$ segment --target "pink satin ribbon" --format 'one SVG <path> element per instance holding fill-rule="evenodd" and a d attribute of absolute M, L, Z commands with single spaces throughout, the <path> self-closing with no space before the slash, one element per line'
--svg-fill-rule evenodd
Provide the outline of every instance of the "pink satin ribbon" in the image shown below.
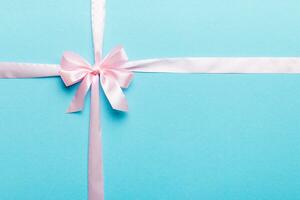
<path fill-rule="evenodd" d="M 92 26 L 94 50 L 95 64 L 92 65 L 75 53 L 68 52 L 64 53 L 60 65 L 23 63 L 14 63 L 6 62 L 0 63 L 0 78 L 27 78 L 57 76 L 61 76 L 66 86 L 81 83 L 68 109 L 68 112 L 77 112 L 83 109 L 85 97 L 90 89 L 91 91 L 90 118 L 89 153 L 88 182 L 89 189 L 88 192 L 89 200 L 104 200 L 104 187 L 102 163 L 102 151 L 100 118 L 99 95 L 100 84 L 104 92 L 113 109 L 124 111 L 128 111 L 128 105 L 124 94 L 121 88 L 127 88 L 131 82 L 133 77 L 133 72 L 151 72 L 184 73 L 300 73 L 300 57 L 282 58 L 263 57 L 259 58 L 218 58 L 214 57 L 208 58 L 167 58 L 129 61 L 123 48 L 119 46 L 113 49 L 106 57 L 102 58 L 102 52 L 105 14 L 105 0 L 92 0 Z"/>
<path fill-rule="evenodd" d="M 60 75 L 66 86 L 69 86 L 79 82 L 81 82 L 80 86 L 67 112 L 73 112 L 82 111 L 84 104 L 84 99 L 91 86 L 93 81 L 93 77 L 100 76 L 100 83 L 103 89 L 105 94 L 109 101 L 113 109 L 126 112 L 128 109 L 128 105 L 124 94 L 121 88 L 127 88 L 132 80 L 133 76 L 133 73 L 120 67 L 128 61 L 127 55 L 122 47 L 117 47 L 113 50 L 102 60 L 99 63 L 92 66 L 86 61 L 82 58 L 76 54 L 69 52 L 64 54 L 61 62 L 61 66 Z"/>

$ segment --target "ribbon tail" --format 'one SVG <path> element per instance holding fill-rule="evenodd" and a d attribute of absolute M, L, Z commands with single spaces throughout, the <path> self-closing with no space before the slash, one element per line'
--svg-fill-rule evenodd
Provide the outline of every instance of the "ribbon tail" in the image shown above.
<path fill-rule="evenodd" d="M 91 76 L 89 75 L 87 75 L 83 80 L 80 85 L 67 111 L 68 113 L 77 112 L 82 110 L 84 106 L 84 102 L 86 95 L 88 92 L 91 86 L 92 82 L 93 81 Z"/>
<path fill-rule="evenodd" d="M 113 78 L 109 76 L 100 76 L 100 79 L 103 90 L 105 94 L 113 109 L 125 112 L 129 111 L 128 110 L 128 104 L 125 96 L 120 86 L 117 81 Z"/>
<path fill-rule="evenodd" d="M 134 74 L 131 72 L 127 70 L 121 69 L 115 70 L 117 69 L 106 69 L 106 72 L 111 74 L 118 83 L 119 84 L 121 88 L 128 88 L 133 78 Z"/>
<path fill-rule="evenodd" d="M 88 176 L 88 187 L 89 185 L 88 192 L 89 200 L 104 200 L 104 189 L 103 170 L 102 147 L 101 129 L 100 124 L 100 117 L 99 94 L 99 77 L 94 75 L 93 82 L 91 88 L 91 95 L 90 118 L 90 124 L 89 147 L 89 158 L 88 171 L 89 169 Z"/>

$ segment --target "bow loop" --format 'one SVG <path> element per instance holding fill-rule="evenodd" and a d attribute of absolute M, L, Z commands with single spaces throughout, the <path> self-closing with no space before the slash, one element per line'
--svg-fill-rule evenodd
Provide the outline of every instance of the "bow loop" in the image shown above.
<path fill-rule="evenodd" d="M 61 66 L 60 75 L 66 86 L 69 86 L 79 82 L 83 80 L 83 79 L 91 70 L 90 64 L 84 59 L 82 58 L 78 55 L 72 52 L 65 52 L 63 55 L 61 62 Z"/>
<path fill-rule="evenodd" d="M 119 46 L 111 51 L 100 63 L 92 67 L 87 61 L 76 54 L 71 52 L 67 52 L 62 56 L 60 75 L 66 86 L 69 86 L 79 82 L 81 82 L 80 86 L 77 91 L 74 97 L 68 110 L 68 112 L 75 112 L 80 111 L 83 109 L 85 97 L 90 89 L 92 82 L 93 76 L 100 76 L 100 83 L 103 89 L 105 94 L 113 109 L 121 111 L 128 111 L 128 106 L 127 101 L 123 92 L 121 88 L 127 88 L 131 82 L 133 78 L 133 73 L 127 70 L 122 68 L 122 67 L 128 60 L 127 56 L 123 47 Z"/>
<path fill-rule="evenodd" d="M 128 58 L 126 53 L 123 47 L 121 46 L 117 46 L 103 59 L 101 63 L 101 67 L 106 68 L 118 68 L 124 64 L 128 61 Z"/>

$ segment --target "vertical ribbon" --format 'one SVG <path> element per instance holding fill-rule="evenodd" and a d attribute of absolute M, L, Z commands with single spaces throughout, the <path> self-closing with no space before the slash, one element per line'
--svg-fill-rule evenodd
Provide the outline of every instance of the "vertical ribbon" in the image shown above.
<path fill-rule="evenodd" d="M 93 79 L 91 91 L 90 117 L 89 147 L 88 176 L 88 196 L 89 200 L 104 200 L 104 189 L 103 170 L 102 147 L 102 139 L 100 123 L 99 91 L 100 87 L 99 76 L 94 76 Z M 104 29 L 105 7 L 105 0 L 91 0 L 91 6 L 92 28 L 93 40 L 94 52 L 95 66 L 101 62 Z"/>
<path fill-rule="evenodd" d="M 91 13 L 92 27 L 93 41 L 95 61 L 95 64 L 99 64 L 101 61 L 102 54 L 103 40 L 104 31 L 105 19 L 105 0 L 91 0 Z"/>
<path fill-rule="evenodd" d="M 90 123 L 89 146 L 89 156 L 88 171 L 89 169 L 88 176 L 88 192 L 89 200 L 104 200 L 104 191 L 103 170 L 102 147 L 102 140 L 100 122 L 100 117 L 99 110 L 100 112 L 99 99 L 99 77 L 94 75 L 91 90 L 91 94 L 90 117 Z"/>

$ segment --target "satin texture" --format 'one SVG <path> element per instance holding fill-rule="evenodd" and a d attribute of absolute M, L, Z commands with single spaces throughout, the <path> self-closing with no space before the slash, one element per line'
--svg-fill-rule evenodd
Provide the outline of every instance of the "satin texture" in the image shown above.
<path fill-rule="evenodd" d="M 58 65 L 46 64 L 42 64 L 22 63 L 4 62 L 0 62 L 0 78 L 26 78 L 45 77 L 58 76 L 59 74 L 60 66 Z"/>
<path fill-rule="evenodd" d="M 75 53 L 69 52 L 64 53 L 60 65 L 4 62 L 0 63 L 0 78 L 28 78 L 41 77 L 60 76 L 67 87 L 68 86 L 79 83 L 80 85 L 67 111 L 70 112 L 77 112 L 83 109 L 85 97 L 90 89 L 91 92 L 89 139 L 88 181 L 88 196 L 89 200 L 104 200 L 104 190 L 101 127 L 100 121 L 99 90 L 102 88 L 112 108 L 121 111 L 128 111 L 128 105 L 124 94 L 121 88 L 127 88 L 130 84 L 133 78 L 133 72 L 176 73 L 280 73 L 300 73 L 300 57 L 281 58 L 265 57 L 223 58 L 213 57 L 207 58 L 203 57 L 189 58 L 191 57 L 177 58 L 161 58 L 133 61 L 129 61 L 123 47 L 119 46 L 115 48 L 104 58 L 102 52 L 105 15 L 105 0 L 91 0 L 92 24 L 92 31 L 94 51 L 94 65 L 90 64 L 84 59 Z"/>
<path fill-rule="evenodd" d="M 84 99 L 91 86 L 93 81 L 93 77 L 100 76 L 100 83 L 103 89 L 105 94 L 113 109 L 121 111 L 128 111 L 128 104 L 126 100 L 125 96 L 121 88 L 127 88 L 132 80 L 133 76 L 133 73 L 127 70 L 120 67 L 129 60 L 128 59 L 123 47 L 116 47 L 99 63 L 92 66 L 86 61 L 78 55 L 74 53 L 68 52 L 64 54 L 61 63 L 61 69 L 59 73 L 66 86 L 69 86 L 79 82 L 81 82 L 80 86 L 67 112 L 73 112 L 82 111 L 84 103 Z"/>

